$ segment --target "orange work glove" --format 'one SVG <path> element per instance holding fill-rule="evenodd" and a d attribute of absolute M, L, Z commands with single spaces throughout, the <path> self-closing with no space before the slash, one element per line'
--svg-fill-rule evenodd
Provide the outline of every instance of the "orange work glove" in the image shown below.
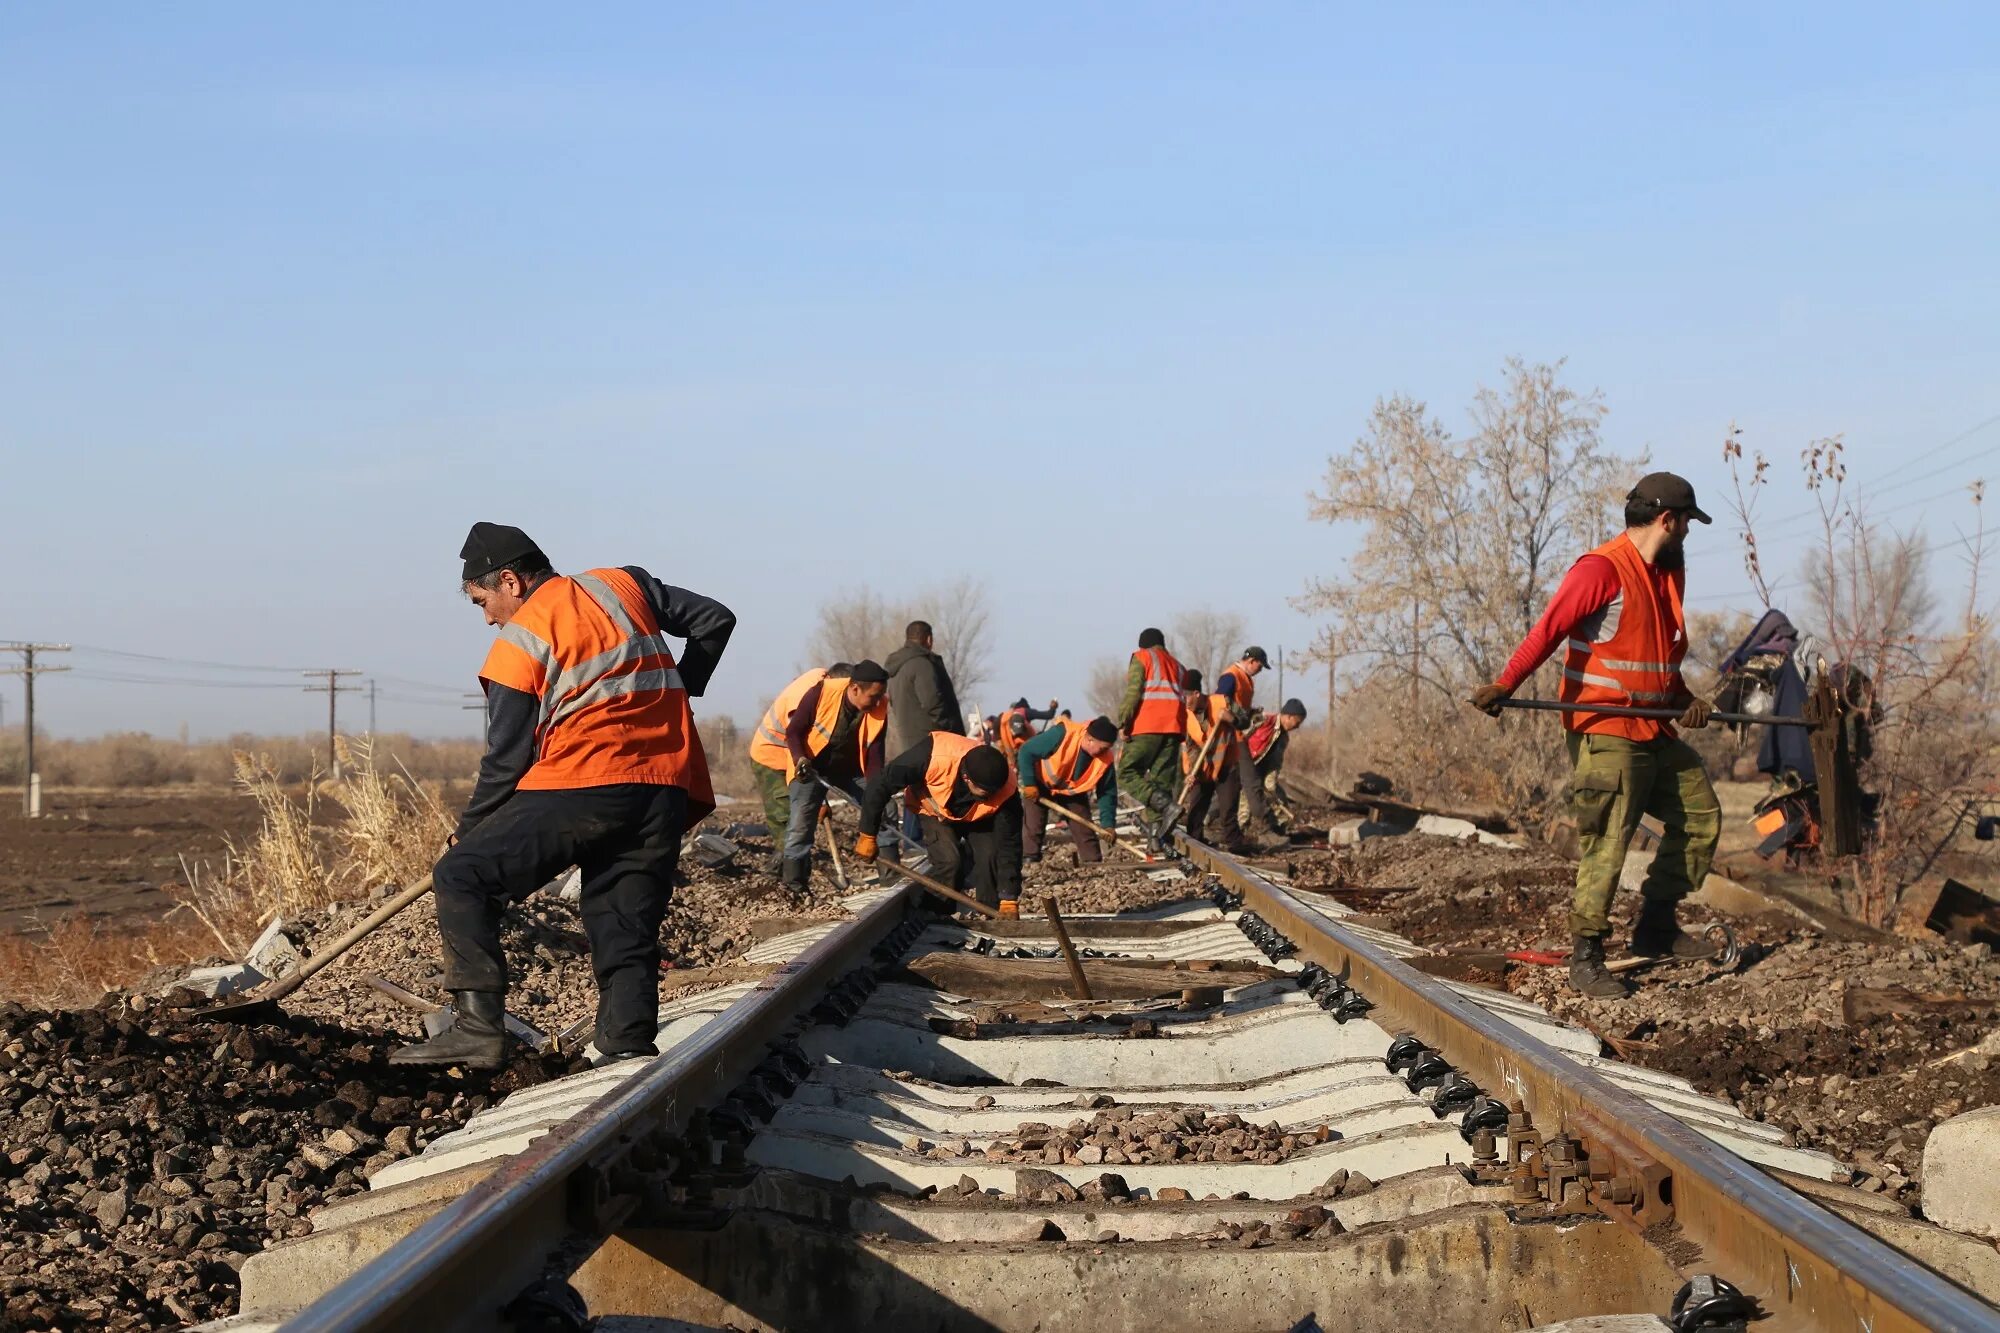
<path fill-rule="evenodd" d="M 878 851 L 878 842 L 876 836 L 864 832 L 857 837 L 854 847 L 854 855 L 862 861 L 872 863 L 877 859 Z"/>
<path fill-rule="evenodd" d="M 1024 803 L 1032 805 L 1042 799 L 1043 791 L 1039 786 L 1029 785 L 1021 788 L 1021 795 Z"/>
<path fill-rule="evenodd" d="M 999 905 L 1000 919 L 1005 920 L 1016 920 L 1020 918 L 1019 904 L 1017 899 L 1006 899 L 1001 901 Z"/>

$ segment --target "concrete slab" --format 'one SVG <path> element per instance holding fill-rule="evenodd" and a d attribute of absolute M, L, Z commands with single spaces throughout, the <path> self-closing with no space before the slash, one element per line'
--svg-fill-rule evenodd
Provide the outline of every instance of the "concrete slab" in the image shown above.
<path fill-rule="evenodd" d="M 1938 1124 L 1926 1140 L 1923 1152 L 1923 1204 L 1926 1215 L 1933 1221 L 1952 1230 L 1993 1239 L 2000 1238 L 2000 1158 L 2000 1107 L 1987 1107 L 1957 1115 Z"/>

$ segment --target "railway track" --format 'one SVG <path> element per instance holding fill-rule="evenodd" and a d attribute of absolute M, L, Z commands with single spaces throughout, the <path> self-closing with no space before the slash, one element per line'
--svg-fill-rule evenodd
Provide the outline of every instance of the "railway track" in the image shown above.
<path fill-rule="evenodd" d="M 2000 1311 L 1933 1270 L 1985 1273 L 1951 1235 L 1893 1215 L 1842 1185 L 1846 1171 L 1672 1078 L 1597 1058 L 1597 1041 L 1520 1000 L 1431 978 L 1403 961 L 1415 947 L 1202 844 L 1189 842 L 1191 902 L 1153 914 L 1071 921 L 1098 1000 L 1074 1001 L 1046 921 L 959 924 L 931 914 L 912 887 L 850 899 L 851 917 L 766 942 L 745 957 L 770 975 L 668 1005 L 658 1060 L 612 1067 L 520 1092 L 372 1181 L 370 1194 L 322 1209 L 312 1236 L 254 1256 L 243 1269 L 244 1313 L 216 1327 L 315 1330 L 545 1328 L 899 1328 L 1176 1333 L 1288 1328 L 1541 1327 L 1596 1316 L 1629 1316 L 1629 1327 L 1729 1327 L 1748 1300 L 1769 1329 L 2000 1329 Z"/>

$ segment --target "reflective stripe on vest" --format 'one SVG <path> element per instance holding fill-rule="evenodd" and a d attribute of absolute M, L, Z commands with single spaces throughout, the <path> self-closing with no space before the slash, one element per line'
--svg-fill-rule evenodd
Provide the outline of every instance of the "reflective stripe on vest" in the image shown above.
<path fill-rule="evenodd" d="M 1142 665 L 1143 677 L 1141 699 L 1129 728 L 1132 735 L 1175 735 L 1183 733 L 1185 722 L 1181 687 L 1182 665 L 1162 647 L 1136 650 L 1132 657 Z"/>
<path fill-rule="evenodd" d="M 849 682 L 847 677 L 838 677 L 822 683 L 814 719 L 807 735 L 807 752 L 816 757 L 822 754 L 831 740 L 845 701 L 845 692 Z M 876 705 L 859 717 L 854 734 L 858 746 L 857 767 L 864 777 L 869 774 L 868 759 L 869 748 L 885 726 L 888 712 L 886 694 Z"/>
<path fill-rule="evenodd" d="M 1086 725 L 1070 720 L 1060 720 L 1064 735 L 1055 752 L 1038 763 L 1037 769 L 1044 788 L 1057 795 L 1070 796 L 1094 792 L 1111 766 L 1110 750 L 1095 758 L 1084 753 L 1082 743 L 1087 731 Z M 1082 771 L 1077 771 L 1079 757 L 1083 760 Z"/>
<path fill-rule="evenodd" d="M 1236 739 L 1230 717 L 1230 706 L 1218 695 L 1203 695 L 1200 706 L 1188 709 L 1187 740 L 1182 753 L 1182 771 L 1184 775 L 1193 772 L 1195 759 L 1206 742 L 1211 727 L 1221 727 L 1224 732 L 1218 739 L 1203 770 L 1204 776 L 1211 780 L 1218 779 L 1235 760 Z"/>
<path fill-rule="evenodd" d="M 536 759 L 520 782 L 521 790 L 551 790 L 630 782 L 681 786 L 704 812 L 713 807 L 706 766 L 681 675 L 638 582 L 623 570 L 606 568 L 551 578 L 536 588 L 497 636 L 481 672 L 481 679 L 537 696 Z"/>
<path fill-rule="evenodd" d="M 1592 552 L 1610 561 L 1619 578 L 1618 613 L 1609 632 L 1594 640 L 1571 636 L 1565 640 L 1559 697 L 1563 702 L 1615 706 L 1662 706 L 1674 704 L 1684 693 L 1679 668 L 1687 646 L 1680 594 L 1685 575 L 1678 571 L 1667 574 L 1662 596 L 1656 592 L 1655 572 L 1624 533 Z M 1672 733 L 1664 721 L 1578 711 L 1564 714 L 1564 726 L 1575 732 L 1613 735 L 1643 741 Z"/>
<path fill-rule="evenodd" d="M 790 776 L 791 762 L 786 740 L 786 733 L 792 716 L 798 704 L 812 687 L 830 678 L 826 668 L 813 668 L 801 674 L 785 687 L 765 712 L 753 734 L 749 749 L 751 759 L 762 766 Z"/>
<path fill-rule="evenodd" d="M 979 740 L 946 732 L 931 732 L 932 757 L 924 778 L 924 789 L 908 788 L 905 799 L 916 801 L 920 814 L 947 822 L 976 822 L 992 815 L 1019 789 L 1013 765 L 1008 765 L 1003 786 L 990 796 L 976 799 L 966 812 L 958 814 L 949 813 L 948 804 L 958 782 L 965 758 L 983 745 Z"/>

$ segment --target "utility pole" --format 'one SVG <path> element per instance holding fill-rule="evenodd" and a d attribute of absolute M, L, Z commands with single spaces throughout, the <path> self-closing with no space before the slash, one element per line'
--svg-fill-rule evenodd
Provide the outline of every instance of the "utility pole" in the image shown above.
<path fill-rule="evenodd" d="M 359 675 L 358 671 L 347 669 L 319 669 L 303 671 L 303 676 L 323 678 L 323 682 L 303 687 L 306 692 L 326 691 L 328 698 L 328 729 L 331 775 L 335 780 L 341 776 L 338 752 L 336 744 L 337 724 L 336 718 L 337 694 L 345 692 L 358 692 L 359 686 L 340 684 L 340 677 Z"/>
<path fill-rule="evenodd" d="M 483 692 L 476 693 L 468 692 L 462 697 L 476 701 L 461 705 L 462 711 L 479 710 L 482 714 L 482 742 L 490 741 L 490 715 L 487 711 L 486 697 Z"/>
<path fill-rule="evenodd" d="M 376 706 L 377 684 L 375 679 L 371 678 L 367 681 L 369 701 L 369 721 L 368 734 L 372 742 L 376 729 Z"/>
<path fill-rule="evenodd" d="M 25 734 L 23 810 L 28 817 L 37 818 L 41 814 L 39 783 L 35 765 L 34 738 L 34 685 L 37 674 L 70 670 L 67 666 L 37 665 L 36 653 L 63 652 L 70 651 L 70 645 L 14 642 L 0 644 L 0 649 L 21 654 L 23 665 L 0 670 L 0 675 L 19 675 L 24 678 Z"/>

